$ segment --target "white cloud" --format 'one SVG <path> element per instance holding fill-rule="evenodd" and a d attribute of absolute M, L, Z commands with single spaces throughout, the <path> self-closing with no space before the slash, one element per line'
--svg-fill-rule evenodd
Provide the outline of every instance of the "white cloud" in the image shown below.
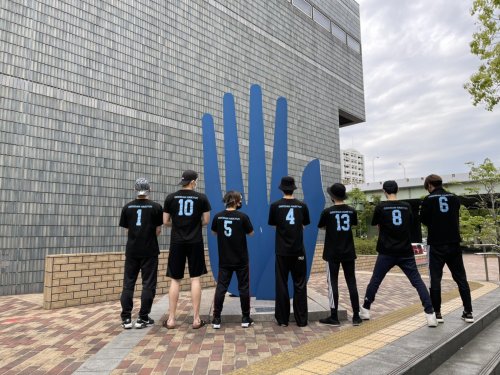
<path fill-rule="evenodd" d="M 397 0 L 358 0 L 361 11 L 361 18 L 366 109 L 367 123 L 341 129 L 341 148 L 354 147 L 366 155 L 366 180 L 372 180 L 372 159 L 375 163 L 375 176 L 377 180 L 403 177 L 403 169 L 398 163 L 403 162 L 408 177 L 424 176 L 430 173 L 446 174 L 466 171 L 465 161 L 481 162 L 488 156 L 500 167 L 500 148 L 496 140 L 500 134 L 500 117 L 497 112 L 488 112 L 482 107 L 473 107 L 468 93 L 463 89 L 463 85 L 478 66 L 478 59 L 469 53 L 469 43 L 475 28 L 473 19 L 469 12 L 471 2 L 463 0 L 418 0 L 410 2 Z"/>

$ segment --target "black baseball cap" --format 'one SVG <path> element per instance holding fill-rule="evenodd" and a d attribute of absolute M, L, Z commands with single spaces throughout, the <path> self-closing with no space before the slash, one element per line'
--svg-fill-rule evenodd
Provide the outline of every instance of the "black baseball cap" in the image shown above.
<path fill-rule="evenodd" d="M 383 183 L 383 189 L 386 193 L 391 194 L 396 194 L 398 191 L 398 184 L 393 180 L 388 180 Z"/>
<path fill-rule="evenodd" d="M 294 178 L 289 176 L 284 176 L 286 177 L 282 177 L 281 182 L 279 186 L 279 189 L 283 191 L 292 191 L 296 189 L 297 189 Z"/>
<path fill-rule="evenodd" d="M 346 191 L 346 189 L 344 185 L 340 183 L 334 183 L 333 185 L 327 188 L 327 191 L 329 195 L 333 198 L 344 200 L 347 198 Z"/>
<path fill-rule="evenodd" d="M 192 170 L 187 170 L 183 172 L 181 182 L 178 184 L 184 186 L 188 184 L 192 181 L 196 180 L 198 177 L 198 173 Z"/>

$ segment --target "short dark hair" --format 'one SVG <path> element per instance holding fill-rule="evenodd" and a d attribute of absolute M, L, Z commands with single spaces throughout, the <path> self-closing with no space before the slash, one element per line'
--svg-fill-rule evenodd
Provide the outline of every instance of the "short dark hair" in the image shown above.
<path fill-rule="evenodd" d="M 285 195 L 293 195 L 294 190 L 282 190 Z"/>
<path fill-rule="evenodd" d="M 429 187 L 429 185 L 431 185 L 435 188 L 441 187 L 442 185 L 442 178 L 439 176 L 435 174 L 430 174 L 432 175 L 427 176 L 424 182 L 424 187 L 427 191 Z"/>
<path fill-rule="evenodd" d="M 237 191 L 233 191 L 231 190 L 226 193 L 223 198 L 223 203 L 224 203 L 226 207 L 236 207 L 241 200 L 241 193 Z"/>

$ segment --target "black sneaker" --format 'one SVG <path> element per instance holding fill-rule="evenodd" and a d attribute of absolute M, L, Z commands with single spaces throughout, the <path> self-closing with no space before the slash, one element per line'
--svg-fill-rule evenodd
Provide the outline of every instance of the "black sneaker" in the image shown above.
<path fill-rule="evenodd" d="M 320 323 L 335 326 L 340 326 L 340 321 L 337 319 L 335 319 L 330 316 L 326 318 L 324 318 L 319 320 Z"/>
<path fill-rule="evenodd" d="M 221 318 L 219 317 L 214 317 L 212 321 L 212 328 L 215 329 L 220 329 L 221 327 Z"/>
<path fill-rule="evenodd" d="M 352 321 L 353 326 L 357 326 L 361 325 L 363 321 L 358 314 L 357 316 L 353 316 Z"/>
<path fill-rule="evenodd" d="M 253 319 L 249 316 L 243 316 L 242 319 L 241 327 L 246 328 L 250 327 L 254 323 Z"/>
<path fill-rule="evenodd" d="M 135 327 L 136 329 L 140 329 L 145 328 L 149 326 L 154 325 L 154 320 L 148 317 L 146 318 L 140 318 L 140 317 L 136 320 Z"/>
<path fill-rule="evenodd" d="M 441 313 L 439 312 L 435 312 L 436 319 L 438 323 L 444 323 L 444 320 Z"/>
<path fill-rule="evenodd" d="M 473 316 L 471 312 L 466 312 L 464 311 L 461 318 L 466 322 L 469 323 L 473 323 L 474 321 L 474 320 Z"/>
<path fill-rule="evenodd" d="M 133 324 L 130 318 L 125 318 L 127 319 L 122 320 L 121 326 L 125 329 L 131 329 L 133 326 Z"/>

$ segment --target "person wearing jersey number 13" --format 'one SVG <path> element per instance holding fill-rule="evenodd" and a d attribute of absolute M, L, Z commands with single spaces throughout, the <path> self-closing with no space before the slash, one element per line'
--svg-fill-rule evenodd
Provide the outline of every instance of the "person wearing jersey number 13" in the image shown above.
<path fill-rule="evenodd" d="M 379 234 L 376 248 L 378 253 L 372 276 L 367 287 L 363 304 L 360 308 L 360 317 L 365 320 L 370 320 L 370 308 L 375 299 L 379 287 L 386 275 L 394 266 L 398 266 L 404 273 L 418 293 L 424 309 L 428 327 L 434 327 L 438 325 L 430 297 L 427 288 L 422 279 L 417 267 L 411 241 L 411 225 L 413 218 L 411 207 L 408 203 L 397 199 L 398 186 L 395 181 L 390 180 L 383 183 L 383 191 L 387 200 L 378 204 L 375 208 L 371 225 L 379 227 Z"/>
<path fill-rule="evenodd" d="M 293 192 L 297 189 L 293 177 L 286 176 L 281 179 L 279 189 L 283 191 L 284 197 L 274 202 L 270 206 L 268 224 L 276 229 L 275 245 L 276 257 L 275 272 L 276 284 L 275 317 L 279 326 L 287 326 L 289 322 L 290 310 L 290 301 L 288 289 L 288 277 L 291 273 L 294 289 L 293 308 L 295 321 L 299 327 L 307 326 L 308 320 L 307 291 L 307 277 L 305 251 L 303 236 L 303 227 L 310 224 L 309 211 L 307 205 L 294 197 Z"/>
<path fill-rule="evenodd" d="M 126 204 L 122 210 L 119 225 L 127 230 L 127 240 L 125 258 L 123 289 L 120 299 L 122 309 L 121 316 L 123 329 L 131 329 L 134 325 L 131 318 L 134 290 L 139 272 L 141 272 L 142 283 L 141 302 L 138 318 L 135 323 L 135 328 L 141 329 L 154 324 L 154 320 L 149 317 L 156 291 L 159 249 L 157 237 L 161 232 L 162 218 L 162 208 L 160 204 L 149 200 L 150 184 L 146 178 L 138 178 L 135 183 L 136 199 Z"/>
<path fill-rule="evenodd" d="M 184 276 L 185 265 L 187 260 L 191 286 L 191 296 L 193 308 L 193 321 L 192 328 L 199 329 L 207 323 L 200 318 L 201 289 L 200 276 L 207 273 L 202 232 L 202 226 L 207 225 L 210 219 L 211 206 L 206 195 L 195 191 L 198 175 L 195 171 L 187 170 L 182 173 L 182 178 L 179 184 L 183 187 L 176 192 L 168 195 L 165 201 L 163 211 L 163 221 L 164 225 L 171 228 L 170 246 L 167 267 L 167 276 L 171 278 L 171 282 L 169 290 L 169 316 L 163 323 L 164 328 L 173 329 L 176 325 L 176 312 L 179 294 L 180 283 Z"/>
<path fill-rule="evenodd" d="M 454 280 L 457 284 L 463 305 L 462 319 L 468 323 L 473 323 L 471 295 L 470 289 L 467 279 L 460 246 L 459 217 L 460 201 L 456 195 L 443 189 L 441 177 L 432 173 L 424 180 L 424 187 L 430 194 L 423 199 L 420 212 L 421 222 L 428 227 L 428 236 L 427 243 L 430 247 L 429 252 L 430 296 L 439 323 L 444 323 L 441 311 L 441 282 L 444 265 L 448 266 Z"/>

